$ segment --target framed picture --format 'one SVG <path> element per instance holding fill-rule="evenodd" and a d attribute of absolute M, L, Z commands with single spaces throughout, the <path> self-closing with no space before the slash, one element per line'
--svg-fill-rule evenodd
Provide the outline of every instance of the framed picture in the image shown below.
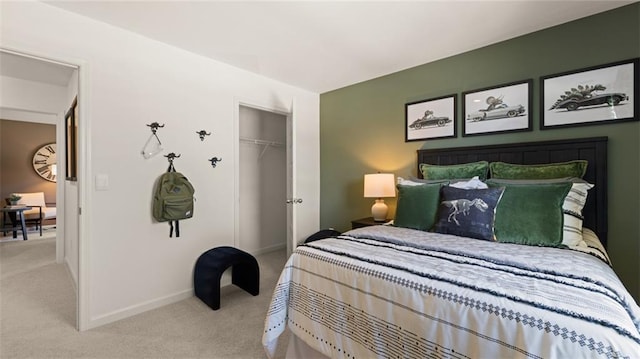
<path fill-rule="evenodd" d="M 429 139 L 457 137 L 457 133 L 456 120 L 457 96 L 456 94 L 405 104 L 405 142 Z"/>
<path fill-rule="evenodd" d="M 463 136 L 482 135 L 517 131 L 532 131 L 532 119 L 530 110 L 532 105 L 532 79 L 506 84 L 493 87 L 480 89 L 463 93 Z"/>
<path fill-rule="evenodd" d="M 541 91 L 541 130 L 557 127 L 578 126 L 614 122 L 638 120 L 638 68 L 639 58 L 557 74 L 540 77 Z"/>
<path fill-rule="evenodd" d="M 77 145 L 78 141 L 77 136 L 77 96 L 72 103 L 71 107 L 65 115 L 65 135 L 66 157 L 66 175 L 65 173 L 66 180 L 73 181 L 77 181 Z"/>

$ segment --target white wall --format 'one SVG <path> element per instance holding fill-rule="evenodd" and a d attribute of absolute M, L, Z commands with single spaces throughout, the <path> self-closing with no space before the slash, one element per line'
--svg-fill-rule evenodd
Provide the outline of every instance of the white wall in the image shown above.
<path fill-rule="evenodd" d="M 80 79 L 81 133 L 88 130 L 80 171 L 80 201 L 87 235 L 80 240 L 80 301 L 81 329 L 87 329 L 191 296 L 193 266 L 198 256 L 211 247 L 234 244 L 234 182 L 236 127 L 234 121 L 238 101 L 274 108 L 289 109 L 295 102 L 297 142 L 295 146 L 300 196 L 305 196 L 305 205 L 298 208 L 299 236 L 307 235 L 319 227 L 319 95 L 262 77 L 41 3 L 33 2 L 1 2 L 1 47 L 67 60 L 72 59 L 81 66 Z M 181 222 L 181 238 L 169 238 L 167 223 L 153 223 L 150 212 L 153 183 L 167 167 L 167 160 L 160 155 L 146 161 L 139 153 L 151 130 L 145 125 L 153 122 L 166 125 L 157 132 L 166 150 L 182 155 L 175 162 L 176 168 L 187 176 L 194 185 L 197 199 L 194 218 Z M 97 191 L 93 185 L 96 175 L 107 175 L 109 185 L 107 190 Z M 207 159 L 214 155 L 225 160 L 213 170 Z M 214 132 L 204 142 L 200 141 L 195 131 L 203 130 Z"/>
<path fill-rule="evenodd" d="M 66 87 L 47 84 L 33 81 L 29 81 L 5 76 L 0 76 L 0 115 L 4 119 L 16 120 L 20 121 L 56 124 L 57 117 L 61 110 L 61 104 L 65 104 L 66 92 Z"/>
<path fill-rule="evenodd" d="M 285 248 L 287 236 L 286 171 L 286 147 L 258 145 L 240 141 L 240 175 L 239 210 L 240 214 L 239 247 L 250 252 L 264 252 L 277 248 Z M 240 137 L 270 141 L 282 144 L 286 143 L 286 116 L 246 107 L 240 107 Z"/>
<path fill-rule="evenodd" d="M 5 76 L 0 76 L 0 107 L 9 110 L 27 110 L 31 112 L 43 114 L 59 114 L 61 109 L 61 103 L 65 103 L 66 91 L 66 87 L 47 84 L 33 81 L 29 81 Z M 47 122 L 55 125 L 55 117 L 52 122 Z"/>

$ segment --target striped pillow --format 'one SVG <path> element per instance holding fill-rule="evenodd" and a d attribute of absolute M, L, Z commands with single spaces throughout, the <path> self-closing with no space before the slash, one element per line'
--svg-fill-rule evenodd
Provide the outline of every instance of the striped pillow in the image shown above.
<path fill-rule="evenodd" d="M 563 237 L 562 244 L 571 247 L 581 245 L 586 245 L 584 243 L 582 230 L 583 220 L 582 210 L 586 203 L 588 192 L 589 189 L 594 188 L 592 184 L 585 182 L 574 182 L 569 192 L 565 198 L 563 205 L 564 220 L 563 231 Z"/>

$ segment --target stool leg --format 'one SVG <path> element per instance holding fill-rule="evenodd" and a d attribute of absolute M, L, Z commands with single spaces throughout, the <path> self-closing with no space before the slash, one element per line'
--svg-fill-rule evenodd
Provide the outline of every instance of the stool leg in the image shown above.
<path fill-rule="evenodd" d="M 196 272 L 194 278 L 195 295 L 207 304 L 212 309 L 217 311 L 220 307 L 220 280 L 223 272 L 216 272 L 206 275 Z"/>
<path fill-rule="evenodd" d="M 233 284 L 243 289 L 251 294 L 255 296 L 259 295 L 259 267 L 257 262 L 245 262 L 236 264 L 232 268 L 232 284 Z"/>

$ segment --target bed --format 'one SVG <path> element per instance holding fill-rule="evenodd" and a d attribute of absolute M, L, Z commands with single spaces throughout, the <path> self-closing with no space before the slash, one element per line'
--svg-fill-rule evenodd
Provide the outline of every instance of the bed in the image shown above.
<path fill-rule="evenodd" d="M 607 237 L 606 161 L 607 137 L 418 151 L 418 175 L 413 184 L 399 184 L 396 223 L 355 229 L 338 236 L 299 245 L 286 263 L 275 289 L 267 316 L 262 341 L 268 356 L 274 357 L 279 337 L 287 330 L 291 333 L 286 357 L 381 358 L 572 358 L 582 357 L 631 358 L 640 356 L 640 310 L 611 267 L 605 248 Z M 401 210 L 410 199 L 407 188 L 433 194 L 436 185 L 438 196 L 434 224 L 420 230 L 413 227 Z M 578 179 L 511 179 L 501 182 L 499 164 L 506 164 L 508 170 L 549 170 L 546 164 L 571 163 L 589 163 Z M 485 161 L 498 164 L 489 172 L 496 177 L 481 180 L 488 188 L 455 188 L 453 181 L 441 182 L 432 175 L 443 169 L 450 177 L 451 169 Z M 583 202 L 579 237 L 573 227 L 569 229 L 566 208 L 571 193 L 581 186 L 591 186 Z M 444 210 L 451 195 L 486 194 L 487 207 L 460 206 L 457 218 Z M 538 209 L 536 213 L 526 213 L 533 221 L 540 212 L 545 226 L 514 226 L 504 218 L 520 215 L 517 207 Z M 526 238 L 555 237 L 553 244 L 519 242 L 520 234 L 527 232 Z M 451 223 L 469 221 L 482 224 L 473 231 L 456 232 L 460 227 Z M 539 209 L 535 201 L 547 201 L 547 196 L 562 208 Z M 516 194 L 533 190 L 534 196 L 529 192 L 525 205 Z M 564 245 L 567 238 L 580 238 L 580 244 Z M 493 212 L 489 227 L 483 218 Z"/>

